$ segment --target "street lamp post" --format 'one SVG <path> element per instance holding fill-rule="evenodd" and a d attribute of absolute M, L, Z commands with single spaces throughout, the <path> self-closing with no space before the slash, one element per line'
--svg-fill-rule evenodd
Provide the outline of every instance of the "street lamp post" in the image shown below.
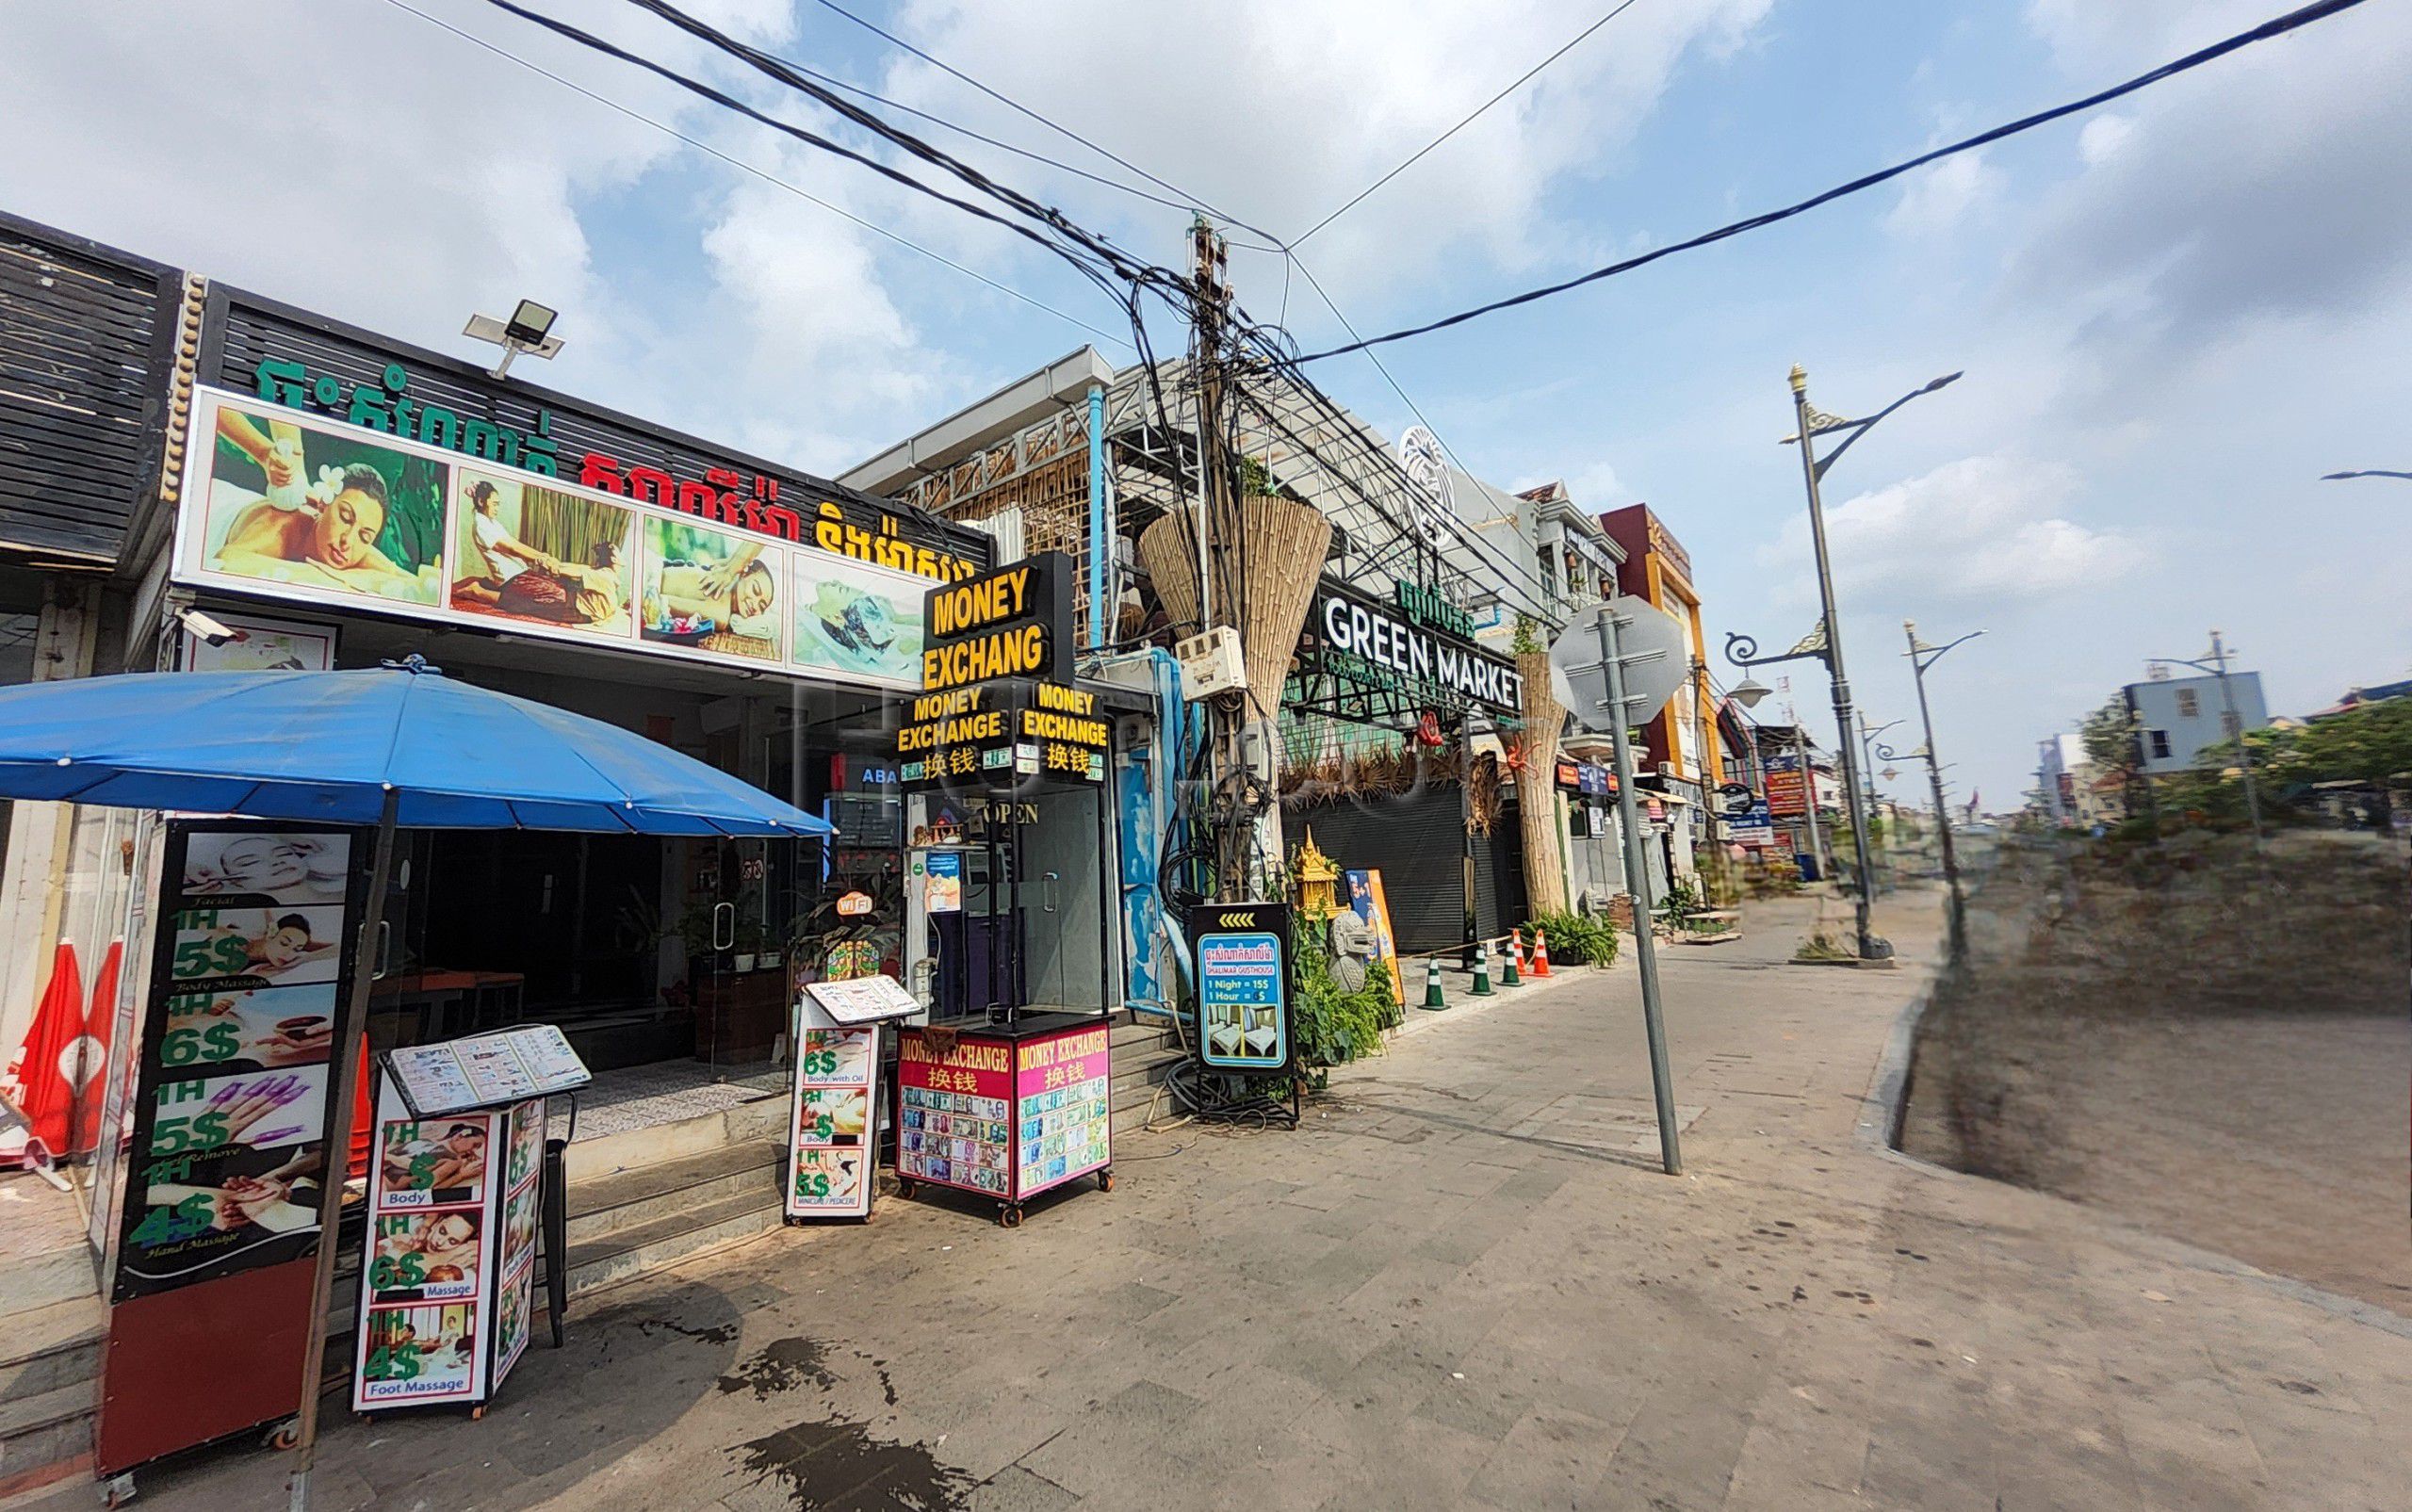
<path fill-rule="evenodd" d="M 1796 364 L 1789 374 L 1798 429 L 1785 442 L 1800 445 L 1823 620 L 1815 648 L 1805 645 L 1785 656 L 1752 660 L 1756 643 L 1744 636 L 1728 635 L 1727 658 L 1743 667 L 1812 656 L 1825 662 L 1830 675 L 1843 788 L 1851 821 L 1859 884 L 1855 891 L 1855 928 L 1859 957 L 1871 960 L 1891 954 L 1890 947 L 1871 934 L 1871 868 L 1867 838 L 1867 821 L 1859 772 L 1860 755 L 1852 735 L 1854 713 L 1843 650 L 1819 489 L 1823 475 L 1868 430 L 1913 399 L 1948 385 L 1962 375 L 1956 372 L 1934 379 L 1864 419 L 1852 420 L 1817 411 L 1806 398 L 1806 370 Z M 1815 437 L 1837 431 L 1850 432 L 1823 460 L 1816 455 Z"/>
<path fill-rule="evenodd" d="M 1876 789 L 1875 758 L 1873 755 L 1874 738 L 1902 723 L 1897 720 L 1871 728 L 1863 708 L 1859 715 L 1859 735 L 1862 756 L 1862 773 L 1866 788 L 1866 804 L 1872 821 L 1879 813 L 1881 800 Z M 1876 882 L 1880 895 L 1882 890 L 1881 881 Z M 1878 850 L 1881 855 L 1885 848 L 1880 844 Z M 1889 859 L 1882 864 L 1889 865 Z"/>
<path fill-rule="evenodd" d="M 1931 723 L 1931 709 L 1923 674 L 1949 650 L 1985 632 L 1972 631 L 1938 647 L 1920 642 L 1913 621 L 1903 621 L 1912 661 L 1925 739 L 1924 752 L 1928 764 L 1938 829 L 1942 861 L 1952 907 L 1955 932 L 1964 904 L 1951 828 L 1948 821 Z"/>

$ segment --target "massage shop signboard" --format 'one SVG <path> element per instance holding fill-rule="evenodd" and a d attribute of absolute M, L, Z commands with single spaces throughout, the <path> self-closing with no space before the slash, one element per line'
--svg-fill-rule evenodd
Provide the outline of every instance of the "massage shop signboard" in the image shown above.
<path fill-rule="evenodd" d="M 179 504 L 174 564 L 177 581 L 291 603 L 360 610 L 551 641 L 904 691 L 922 689 L 927 575 L 890 568 L 617 493 L 228 391 L 197 389 Z M 927 551 L 904 559 L 949 577 L 976 568 L 952 554 Z"/>

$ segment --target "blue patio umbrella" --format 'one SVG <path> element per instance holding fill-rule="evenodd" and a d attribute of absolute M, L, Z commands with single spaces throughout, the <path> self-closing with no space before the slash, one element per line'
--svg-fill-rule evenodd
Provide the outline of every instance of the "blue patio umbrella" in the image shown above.
<path fill-rule="evenodd" d="M 390 793 L 398 825 L 417 828 L 516 828 L 696 836 L 823 836 L 830 826 L 785 802 L 630 730 L 448 678 L 416 657 L 376 670 L 128 675 L 0 689 L 0 796 L 362 825 L 380 823 Z"/>
<path fill-rule="evenodd" d="M 617 726 L 449 679 L 416 656 L 368 671 L 124 675 L 0 689 L 0 796 L 377 827 L 363 938 L 379 930 L 396 828 L 516 828 L 681 836 L 819 837 L 832 833 L 827 823 L 693 758 Z M 315 1302 L 302 1374 L 294 1504 L 306 1504 L 343 1182 L 331 1168 L 322 1186 Z M 357 1089 L 352 1072 L 364 1033 L 372 952 L 356 950 L 350 1010 L 330 1067 L 332 1130 L 350 1130 Z"/>

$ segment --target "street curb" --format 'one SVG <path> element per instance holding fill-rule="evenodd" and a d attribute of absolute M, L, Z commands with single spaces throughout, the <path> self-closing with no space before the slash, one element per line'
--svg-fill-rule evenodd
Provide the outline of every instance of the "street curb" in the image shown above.
<path fill-rule="evenodd" d="M 1899 1148 L 1917 1030 L 1940 979 L 1931 976 L 1899 1011 L 1874 1071 L 1869 1089 L 1863 1098 L 1863 1114 L 1856 1129 L 1862 1143 L 1929 1170 L 1947 1170 L 1905 1154 Z"/>

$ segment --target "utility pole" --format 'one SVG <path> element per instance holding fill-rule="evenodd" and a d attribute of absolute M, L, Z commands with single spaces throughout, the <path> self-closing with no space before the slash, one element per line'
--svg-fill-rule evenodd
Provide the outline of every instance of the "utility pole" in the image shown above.
<path fill-rule="evenodd" d="M 1633 898 L 1636 948 L 1664 1171 L 1670 1175 L 1681 1175 L 1681 1159 L 1652 920 L 1654 910 L 1638 829 L 1628 724 L 1629 707 L 1614 611 L 1604 604 L 1596 610 L 1595 629 L 1607 684 L 1612 747 L 1628 890 Z"/>
<path fill-rule="evenodd" d="M 1245 615 L 1234 560 L 1243 547 L 1230 462 L 1223 446 L 1223 350 L 1225 317 L 1230 298 L 1226 244 L 1203 215 L 1193 219 L 1194 350 L 1199 479 L 1199 603 L 1204 627 L 1243 626 Z M 1240 741 L 1246 705 L 1235 714 L 1206 701 L 1206 715 L 1211 722 L 1208 807 L 1215 837 L 1216 901 L 1236 902 L 1248 897 L 1248 863 L 1253 826 L 1238 800 L 1246 785 L 1245 759 Z"/>
<path fill-rule="evenodd" d="M 1858 958 L 1865 960 L 1890 953 L 1889 948 L 1880 952 L 1870 920 L 1870 860 L 1857 770 L 1858 758 L 1851 740 L 1853 707 L 1841 641 L 1840 625 L 1823 521 L 1812 415 L 1806 395 L 1806 369 L 1796 364 L 1788 377 L 1796 403 L 1799 441 L 1807 494 L 1825 634 L 1826 650 L 1842 770 L 1840 774 L 1853 828 L 1854 854 L 1859 875 L 1855 902 L 1855 925 Z"/>
<path fill-rule="evenodd" d="M 2254 833 L 2257 856 L 2262 858 L 2266 869 L 2266 838 L 2258 802 L 2253 760 L 2240 714 L 2237 708 L 2227 669 L 2228 654 L 2225 647 L 2221 630 L 2211 630 L 2211 656 L 2222 694 L 2225 723 L 2238 748 L 2244 794 Z"/>

